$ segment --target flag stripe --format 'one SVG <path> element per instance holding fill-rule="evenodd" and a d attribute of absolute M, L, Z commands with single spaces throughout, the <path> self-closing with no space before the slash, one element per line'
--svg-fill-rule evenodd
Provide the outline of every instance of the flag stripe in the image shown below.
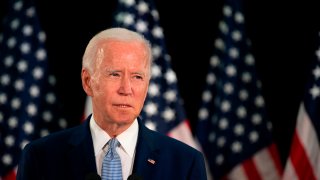
<path fill-rule="evenodd" d="M 311 162 L 319 159 L 316 157 L 312 159 L 311 156 L 315 156 L 312 154 L 320 154 L 315 151 L 316 150 L 319 152 L 319 148 L 315 147 L 319 147 L 318 141 L 313 127 L 308 116 L 306 113 L 303 103 L 299 110 L 297 122 L 297 127 L 294 133 L 292 143 L 293 141 L 292 147 L 293 151 L 290 154 L 290 160 L 293 165 L 294 170 L 299 179 L 316 179 L 316 175 L 313 170 L 313 167 L 319 166 Z M 291 177 L 294 175 L 290 175 L 287 171 L 284 176 L 284 179 L 288 179 L 287 175 Z M 316 145 L 314 146 L 310 146 L 305 143 L 310 143 Z M 315 150 L 312 149 L 316 148 Z"/>
<path fill-rule="evenodd" d="M 192 147 L 201 151 L 201 149 L 199 145 L 198 145 L 194 139 L 194 138 L 190 132 L 191 132 L 191 128 L 190 127 L 189 122 L 190 121 L 187 120 L 183 121 L 175 127 L 170 131 L 169 130 L 168 136 L 172 137 L 181 141 L 191 146 Z"/>
<path fill-rule="evenodd" d="M 243 167 L 246 174 L 249 180 L 260 180 L 261 178 L 261 176 L 259 174 L 258 169 L 257 169 L 253 160 L 254 159 L 248 159 L 243 162 Z"/>

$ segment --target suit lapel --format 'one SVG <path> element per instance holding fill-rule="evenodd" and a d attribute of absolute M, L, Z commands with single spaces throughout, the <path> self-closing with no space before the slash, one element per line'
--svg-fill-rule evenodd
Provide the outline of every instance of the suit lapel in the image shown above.
<path fill-rule="evenodd" d="M 133 173 L 131 173 L 137 175 L 135 176 L 143 177 L 143 179 L 152 179 L 153 176 L 155 172 L 157 165 L 159 150 L 154 142 L 154 139 L 152 135 L 152 132 L 143 125 L 140 119 L 138 119 L 139 125 L 139 131 L 135 158 L 134 162 Z"/>
<path fill-rule="evenodd" d="M 87 175 L 91 173 L 95 173 L 97 172 L 96 168 L 94 152 L 93 144 L 91 136 L 91 134 L 89 126 L 90 117 L 87 118 L 87 119 L 80 127 L 76 129 L 70 139 L 70 143 L 71 147 L 69 153 L 69 160 L 72 167 L 70 167 L 72 176 L 73 176 L 73 179 L 82 179 Z"/>

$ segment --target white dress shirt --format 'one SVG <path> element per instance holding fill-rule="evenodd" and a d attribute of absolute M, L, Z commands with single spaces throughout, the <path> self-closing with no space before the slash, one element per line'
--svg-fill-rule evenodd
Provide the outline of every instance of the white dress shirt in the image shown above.
<path fill-rule="evenodd" d="M 137 141 L 138 133 L 138 124 L 137 119 L 135 119 L 131 126 L 125 131 L 116 137 L 119 142 L 120 142 L 120 146 L 116 148 L 116 150 L 119 155 L 121 159 L 122 171 L 123 179 L 127 179 L 129 175 L 131 175 L 133 167 L 134 160 L 135 154 L 135 150 Z M 90 129 L 92 136 L 93 143 L 96 163 L 97 171 L 97 172 L 101 177 L 101 171 L 103 159 L 106 153 L 108 148 L 107 143 L 111 138 L 110 136 L 97 125 L 92 114 L 90 121 Z"/>

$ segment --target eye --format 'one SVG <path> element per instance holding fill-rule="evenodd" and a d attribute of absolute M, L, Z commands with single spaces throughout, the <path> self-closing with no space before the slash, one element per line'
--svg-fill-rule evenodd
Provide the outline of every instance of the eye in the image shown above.
<path fill-rule="evenodd" d="M 136 79 L 142 80 L 144 78 L 140 75 L 134 75 L 133 78 Z"/>
<path fill-rule="evenodd" d="M 121 76 L 120 75 L 120 74 L 116 72 L 112 72 L 108 75 L 112 76 L 117 77 Z"/>

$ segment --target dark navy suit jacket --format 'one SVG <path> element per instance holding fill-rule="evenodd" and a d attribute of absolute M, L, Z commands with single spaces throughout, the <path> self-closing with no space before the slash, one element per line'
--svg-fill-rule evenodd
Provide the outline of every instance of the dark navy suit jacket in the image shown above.
<path fill-rule="evenodd" d="M 17 180 L 78 180 L 93 179 L 91 175 L 97 173 L 93 144 L 89 124 L 90 116 L 86 121 L 79 126 L 59 132 L 50 134 L 46 137 L 36 140 L 26 145 L 23 151 L 18 168 L 17 176 Z M 200 152 L 181 142 L 169 137 L 148 129 L 138 119 L 139 125 L 139 131 L 133 170 L 134 178 L 148 180 L 158 179 L 165 180 L 184 180 L 188 179 L 197 180 L 207 180 L 204 159 Z"/>

